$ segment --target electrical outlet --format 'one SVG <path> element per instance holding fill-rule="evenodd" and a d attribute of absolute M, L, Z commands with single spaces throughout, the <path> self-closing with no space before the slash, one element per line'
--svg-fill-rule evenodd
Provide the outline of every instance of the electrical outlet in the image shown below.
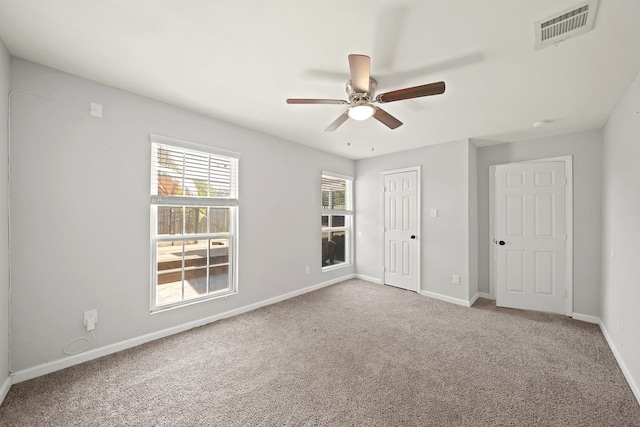
<path fill-rule="evenodd" d="M 84 314 L 84 325 L 86 326 L 87 330 L 87 331 L 91 331 L 95 329 L 95 326 L 98 322 L 97 309 L 92 309 L 94 310 L 85 311 Z"/>
<path fill-rule="evenodd" d="M 460 285 L 460 276 L 458 275 L 453 275 L 453 276 L 452 280 L 453 284 Z"/>
<path fill-rule="evenodd" d="M 310 274 L 310 268 L 311 267 L 307 266 L 305 268 L 305 274 L 308 274 L 306 275 Z"/>

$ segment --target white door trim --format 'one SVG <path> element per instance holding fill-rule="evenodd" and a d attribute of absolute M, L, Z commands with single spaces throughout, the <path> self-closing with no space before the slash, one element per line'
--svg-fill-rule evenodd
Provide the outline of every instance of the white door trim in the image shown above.
<path fill-rule="evenodd" d="M 547 162 L 560 161 L 565 163 L 565 177 L 566 181 L 565 194 L 566 232 L 567 236 L 566 249 L 566 253 L 565 284 L 567 293 L 567 297 L 565 303 L 565 313 L 568 317 L 573 315 L 573 178 L 572 155 L 558 157 L 538 159 L 519 162 L 506 163 L 505 165 L 512 165 L 520 163 Z M 495 218 L 496 214 L 495 209 L 495 177 L 496 167 L 501 165 L 491 165 L 489 168 L 489 212 L 490 228 L 489 232 L 490 268 L 490 299 L 496 299 L 496 255 L 494 239 L 495 239 Z"/>
<path fill-rule="evenodd" d="M 416 273 L 417 277 L 416 284 L 414 291 L 420 293 L 421 287 L 421 268 L 420 270 L 421 260 L 420 252 L 421 244 L 421 166 L 410 167 L 391 170 L 382 171 L 380 177 L 380 210 L 381 214 L 380 233 L 380 244 L 381 248 L 380 255 L 380 271 L 381 283 L 385 285 L 385 273 L 384 269 L 385 263 L 385 249 L 384 236 L 385 232 L 384 228 L 385 220 L 385 203 L 384 184 L 386 175 L 412 171 L 415 171 L 417 175 L 416 179 L 417 207 L 416 235 L 418 236 L 418 241 L 416 246 L 417 258 Z"/>

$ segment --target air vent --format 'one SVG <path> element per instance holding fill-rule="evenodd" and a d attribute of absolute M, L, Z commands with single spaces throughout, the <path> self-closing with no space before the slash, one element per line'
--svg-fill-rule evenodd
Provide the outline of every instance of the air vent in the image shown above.
<path fill-rule="evenodd" d="M 536 22 L 535 27 L 536 38 L 535 43 L 536 50 L 552 45 L 555 45 L 568 38 L 583 34 L 593 29 L 598 4 L 598 0 L 589 0 L 544 19 Z"/>

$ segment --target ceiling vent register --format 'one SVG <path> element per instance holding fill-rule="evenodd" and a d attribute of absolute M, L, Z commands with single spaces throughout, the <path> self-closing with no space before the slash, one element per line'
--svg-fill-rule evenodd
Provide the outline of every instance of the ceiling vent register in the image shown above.
<path fill-rule="evenodd" d="M 569 38 L 583 34 L 592 30 L 594 26 L 596 13 L 598 5 L 598 0 L 589 0 L 581 3 L 571 8 L 536 22 L 535 27 L 535 49 L 538 50 L 552 45 L 556 45 L 561 42 Z"/>

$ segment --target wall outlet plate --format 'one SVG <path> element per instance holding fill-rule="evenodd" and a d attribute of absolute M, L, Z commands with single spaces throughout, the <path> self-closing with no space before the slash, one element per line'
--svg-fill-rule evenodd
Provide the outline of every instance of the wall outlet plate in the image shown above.
<path fill-rule="evenodd" d="M 97 308 L 92 310 L 86 311 L 84 313 L 84 324 L 86 327 L 88 332 L 89 331 L 94 330 L 95 326 L 98 322 L 97 312 Z"/>

